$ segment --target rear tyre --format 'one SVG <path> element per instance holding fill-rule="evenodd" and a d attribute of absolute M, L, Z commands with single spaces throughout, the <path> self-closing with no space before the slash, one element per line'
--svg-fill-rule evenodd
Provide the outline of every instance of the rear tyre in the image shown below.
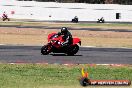
<path fill-rule="evenodd" d="M 8 21 L 11 21 L 9 20 L 11 19 L 7 18 Z"/>
<path fill-rule="evenodd" d="M 71 47 L 68 48 L 70 48 L 66 54 L 71 56 L 72 55 L 76 54 L 78 52 L 79 48 L 79 46 L 77 44 Z"/>
<path fill-rule="evenodd" d="M 51 51 L 51 47 L 48 45 L 44 45 L 41 49 L 41 54 L 46 55 L 48 55 Z"/>

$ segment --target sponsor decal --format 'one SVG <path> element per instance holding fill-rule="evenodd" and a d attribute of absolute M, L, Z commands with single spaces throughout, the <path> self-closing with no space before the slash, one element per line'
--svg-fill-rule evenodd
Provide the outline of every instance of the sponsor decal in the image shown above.
<path fill-rule="evenodd" d="M 95 80 L 89 79 L 89 77 L 87 76 L 89 76 L 88 72 L 84 72 L 84 68 L 82 68 L 81 73 L 82 75 L 80 79 L 79 78 L 80 83 L 82 86 L 95 85 L 102 85 L 100 86 L 105 85 L 105 86 L 108 85 L 112 85 L 119 86 L 117 85 L 121 86 L 126 85 L 127 86 L 131 85 L 131 81 L 129 80 Z"/>

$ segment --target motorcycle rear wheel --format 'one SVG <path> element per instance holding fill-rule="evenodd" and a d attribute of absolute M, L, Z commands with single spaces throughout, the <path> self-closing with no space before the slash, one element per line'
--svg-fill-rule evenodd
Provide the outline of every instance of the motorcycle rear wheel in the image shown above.
<path fill-rule="evenodd" d="M 66 54 L 70 56 L 76 54 L 78 52 L 79 48 L 79 46 L 77 45 L 75 45 L 71 47 L 70 48 Z"/>

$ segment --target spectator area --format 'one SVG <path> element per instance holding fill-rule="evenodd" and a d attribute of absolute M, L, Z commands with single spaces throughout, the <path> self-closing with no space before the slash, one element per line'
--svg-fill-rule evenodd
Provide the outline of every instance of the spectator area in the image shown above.
<path fill-rule="evenodd" d="M 66 3 L 48 2 L 41 2 L 29 1 L 25 1 L 1 0 L 0 6 L 1 10 L 0 11 L 0 16 L 5 10 L 6 12 L 10 18 L 25 19 L 33 19 L 37 20 L 52 21 L 71 21 L 76 15 L 79 19 L 79 21 L 98 21 L 96 20 L 104 16 L 105 21 L 114 22 L 132 22 L 132 7 L 131 5 L 127 5 L 109 4 L 95 4 L 77 3 Z"/>

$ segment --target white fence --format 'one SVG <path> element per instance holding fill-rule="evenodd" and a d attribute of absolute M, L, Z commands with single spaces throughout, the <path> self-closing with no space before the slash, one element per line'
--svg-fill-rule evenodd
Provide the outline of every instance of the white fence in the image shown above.
<path fill-rule="evenodd" d="M 74 16 L 78 16 L 80 22 L 81 21 L 97 21 L 98 18 L 105 17 L 103 18 L 107 21 L 122 22 L 132 22 L 132 6 L 130 5 L 126 5 L 108 4 L 94 4 L 76 3 L 64 3 L 48 2 L 44 2 L 26 1 L 20 1 L 2 0 L 4 1 L 0 1 L 0 14 L 1 16 L 4 11 L 9 15 L 10 18 L 25 19 L 34 19 L 38 20 L 53 21 L 71 21 L 71 20 Z"/>

